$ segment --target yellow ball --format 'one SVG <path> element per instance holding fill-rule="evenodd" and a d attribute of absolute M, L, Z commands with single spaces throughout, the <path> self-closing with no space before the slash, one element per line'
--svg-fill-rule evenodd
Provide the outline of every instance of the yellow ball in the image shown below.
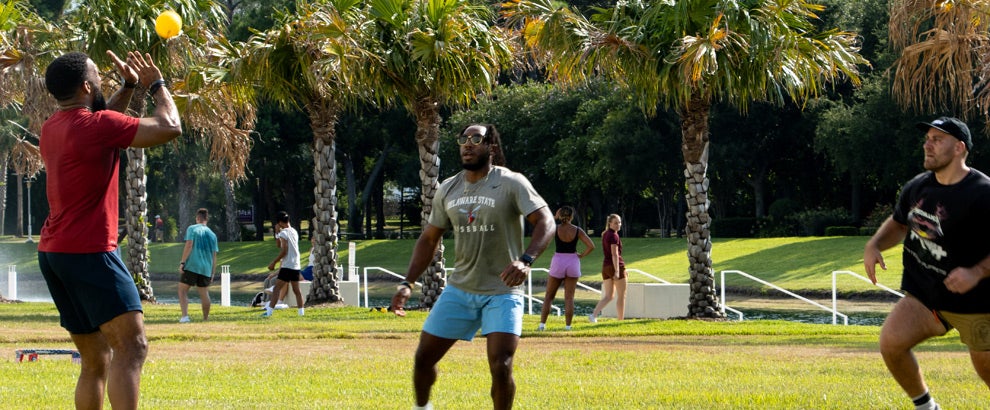
<path fill-rule="evenodd" d="M 180 32 L 182 23 L 181 17 L 176 12 L 168 10 L 160 14 L 157 18 L 155 24 L 155 30 L 160 37 L 167 39 L 177 36 Z"/>

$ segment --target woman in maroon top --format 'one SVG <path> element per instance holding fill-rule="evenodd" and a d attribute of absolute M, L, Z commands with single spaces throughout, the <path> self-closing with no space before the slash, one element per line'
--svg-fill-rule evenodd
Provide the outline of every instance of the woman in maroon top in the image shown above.
<path fill-rule="evenodd" d="M 623 320 L 624 316 L 626 285 L 626 274 L 624 262 L 621 255 L 622 251 L 622 245 L 618 232 L 621 228 L 621 217 L 616 214 L 608 215 L 606 229 L 603 233 L 602 240 L 604 256 L 602 272 L 603 281 L 602 286 L 602 297 L 588 319 L 593 323 L 597 323 L 597 318 L 605 307 L 610 303 L 614 296 L 616 300 L 616 314 L 618 320 Z"/>

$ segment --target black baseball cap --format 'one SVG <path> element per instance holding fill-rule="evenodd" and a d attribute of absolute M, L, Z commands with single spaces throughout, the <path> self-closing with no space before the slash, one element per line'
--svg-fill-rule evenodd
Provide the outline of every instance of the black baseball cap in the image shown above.
<path fill-rule="evenodd" d="M 971 150 L 973 145 L 970 131 L 966 123 L 956 118 L 943 116 L 929 123 L 925 122 L 920 122 L 916 124 L 917 128 L 924 132 L 931 128 L 937 129 L 951 135 L 966 145 L 967 150 Z"/>

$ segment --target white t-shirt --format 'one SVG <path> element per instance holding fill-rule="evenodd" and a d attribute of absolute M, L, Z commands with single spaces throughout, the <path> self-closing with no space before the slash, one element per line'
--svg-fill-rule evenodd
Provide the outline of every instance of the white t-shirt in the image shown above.
<path fill-rule="evenodd" d="M 276 237 L 283 240 L 288 248 L 286 254 L 282 259 L 280 266 L 280 268 L 284 268 L 297 270 L 301 270 L 300 259 L 300 254 L 298 246 L 298 241 L 299 237 L 297 232 L 293 227 L 288 227 L 281 230 Z"/>

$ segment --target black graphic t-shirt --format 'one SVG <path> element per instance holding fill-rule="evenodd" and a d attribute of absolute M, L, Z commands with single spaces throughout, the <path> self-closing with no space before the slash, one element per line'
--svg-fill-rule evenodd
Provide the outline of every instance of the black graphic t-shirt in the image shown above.
<path fill-rule="evenodd" d="M 990 280 L 983 280 L 972 290 L 964 294 L 956 294 L 948 291 L 943 281 L 952 270 L 958 267 L 971 267 L 990 255 L 990 241 L 985 237 L 990 230 L 990 178 L 981 172 L 974 169 L 962 180 L 954 185 L 941 185 L 931 171 L 920 174 L 904 185 L 893 215 L 894 220 L 908 226 L 909 231 L 904 241 L 902 289 L 917 297 L 929 308 L 960 313 L 990 313 Z"/>

